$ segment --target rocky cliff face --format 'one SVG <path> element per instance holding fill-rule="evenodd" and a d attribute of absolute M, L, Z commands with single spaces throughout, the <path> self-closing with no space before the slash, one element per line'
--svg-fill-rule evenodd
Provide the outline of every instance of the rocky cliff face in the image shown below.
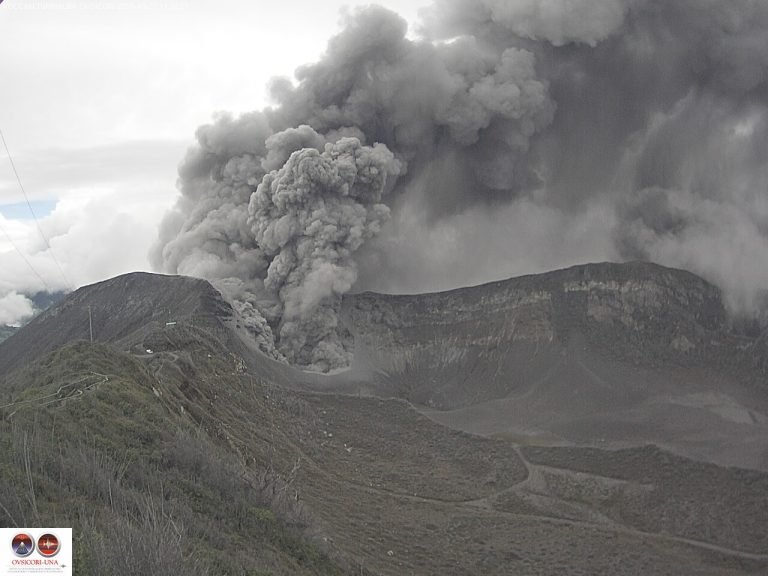
<path fill-rule="evenodd" d="M 406 398 L 444 425 L 479 434 L 505 434 L 553 438 L 558 442 L 614 442 L 621 446 L 654 442 L 693 457 L 768 469 L 768 398 L 765 386 L 768 352 L 766 335 L 739 336 L 731 327 L 718 290 L 693 274 L 644 263 L 588 265 L 435 294 L 392 296 L 365 293 L 344 299 L 341 319 L 354 338 L 355 354 L 351 371 L 329 375 L 304 373 L 261 354 L 257 335 L 249 331 L 247 322 L 204 280 L 136 273 L 79 289 L 0 345 L 0 379 L 19 367 L 36 361 L 42 354 L 76 340 L 89 340 L 88 306 L 91 310 L 94 339 L 147 358 L 146 350 L 192 350 L 205 342 L 210 354 L 231 359 L 236 371 L 247 370 L 253 377 L 281 385 L 335 392 Z"/>
<path fill-rule="evenodd" d="M 344 305 L 344 320 L 356 338 L 356 354 L 364 355 L 396 387 L 404 387 L 415 393 L 413 400 L 454 404 L 452 400 L 425 396 L 425 378 L 440 380 L 443 393 L 454 387 L 475 389 L 462 403 L 503 396 L 515 389 L 520 380 L 545 368 L 562 350 L 580 348 L 649 365 L 666 359 L 684 363 L 706 351 L 727 335 L 727 318 L 718 289 L 693 274 L 646 263 L 603 264 L 579 266 L 546 274 L 522 277 L 443 293 L 408 296 L 390 296 L 367 293 L 346 298 Z"/>
<path fill-rule="evenodd" d="M 768 352 L 767 337 L 739 335 L 725 309 L 718 290 L 694 274 L 645 263 L 584 265 L 540 275 L 528 276 L 444 293 L 409 296 L 362 294 L 344 300 L 344 320 L 355 338 L 355 359 L 371 367 L 374 393 L 406 397 L 440 423 L 472 433 L 524 438 L 528 441 L 620 447 L 652 442 L 692 457 L 738 466 L 768 468 L 768 395 L 765 386 Z"/>
<path fill-rule="evenodd" d="M 581 343 L 593 350 L 642 363 L 672 358 L 679 362 L 705 354 L 727 334 L 727 319 L 718 290 L 693 274 L 645 263 L 594 264 L 434 294 L 392 296 L 369 293 L 346 297 L 343 306 L 343 322 L 354 335 L 356 362 L 370 366 L 396 387 L 419 388 L 429 381 L 440 381 L 442 387 L 458 386 L 470 390 L 474 400 L 504 395 L 515 388 L 516 379 L 530 370 L 539 371 L 561 350 Z M 247 331 L 238 328 L 238 315 L 208 282 L 191 278 L 132 273 L 82 288 L 37 317 L 0 349 L 0 373 L 7 372 L 46 351 L 78 339 L 90 339 L 89 306 L 94 340 L 126 346 L 140 343 L 144 334 L 175 322 L 204 328 L 233 341 L 248 343 Z"/>

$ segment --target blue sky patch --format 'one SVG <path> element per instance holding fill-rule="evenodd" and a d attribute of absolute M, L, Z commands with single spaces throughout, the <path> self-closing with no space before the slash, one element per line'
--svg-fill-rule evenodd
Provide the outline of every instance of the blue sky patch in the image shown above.
<path fill-rule="evenodd" d="M 6 204 L 0 204 L 0 212 L 5 218 L 15 220 L 32 220 L 33 217 L 26 202 Z M 56 200 L 38 200 L 30 202 L 36 216 L 40 219 L 50 214 L 56 206 Z"/>

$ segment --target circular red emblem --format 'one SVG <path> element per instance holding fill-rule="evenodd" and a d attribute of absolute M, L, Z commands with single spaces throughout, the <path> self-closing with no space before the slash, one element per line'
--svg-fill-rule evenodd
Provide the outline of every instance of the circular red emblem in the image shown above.
<path fill-rule="evenodd" d="M 34 550 L 34 542 L 28 534 L 20 533 L 15 536 L 12 540 L 12 549 L 15 555 L 21 557 L 29 556 Z"/>
<path fill-rule="evenodd" d="M 44 534 L 38 539 L 37 546 L 39 554 L 45 557 L 50 557 L 54 556 L 59 552 L 60 546 L 59 538 L 52 534 Z"/>

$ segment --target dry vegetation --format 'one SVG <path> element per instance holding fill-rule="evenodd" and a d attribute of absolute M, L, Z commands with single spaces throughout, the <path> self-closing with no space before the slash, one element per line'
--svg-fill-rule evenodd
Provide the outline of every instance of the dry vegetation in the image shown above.
<path fill-rule="evenodd" d="M 158 401 L 158 382 L 140 362 L 101 345 L 78 344 L 61 350 L 7 384 L 5 398 L 12 397 L 15 406 L 4 408 L 0 431 L 0 525 L 71 525 L 75 527 L 75 573 L 96 575 L 175 574 L 338 574 L 342 571 L 306 537 L 306 525 L 299 509 L 283 505 L 282 479 L 278 470 L 253 462 L 248 467 L 241 456 L 209 435 L 207 424 L 177 410 L 169 411 L 167 403 Z M 109 379 L 80 394 L 72 394 L 42 406 L 36 399 L 49 396 L 63 385 L 93 371 L 109 375 Z"/>
<path fill-rule="evenodd" d="M 85 342 L 61 349 L 3 382 L 0 392 L 1 415 L 0 428 L 0 522 L 13 526 L 31 523 L 75 526 L 77 574 L 261 574 L 403 574 L 486 575 L 582 574 L 709 575 L 765 573 L 767 563 L 737 555 L 739 550 L 758 550 L 764 536 L 747 534 L 763 512 L 756 501 L 750 517 L 724 513 L 729 499 L 698 521 L 710 530 L 729 529 L 716 538 L 686 526 L 686 486 L 712 500 L 723 490 L 757 495 L 765 490 L 765 478 L 674 459 L 656 450 L 620 453 L 526 448 L 521 451 L 514 443 L 451 431 L 425 418 L 403 400 L 315 394 L 280 388 L 246 369 L 243 362 L 202 329 L 183 325 L 147 334 L 131 355 Z M 722 545 L 735 551 L 709 549 L 674 539 L 674 534 Z M 620 490 L 623 475 L 643 489 L 638 493 Z"/>

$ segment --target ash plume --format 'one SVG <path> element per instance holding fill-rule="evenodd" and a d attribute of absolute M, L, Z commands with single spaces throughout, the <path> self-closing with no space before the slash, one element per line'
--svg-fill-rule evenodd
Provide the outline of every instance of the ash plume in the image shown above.
<path fill-rule="evenodd" d="M 643 258 L 696 271 L 722 287 L 733 310 L 748 311 L 768 282 L 768 112 L 768 5 L 754 0 L 439 0 L 424 15 L 420 41 L 406 38 L 406 23 L 392 12 L 374 6 L 349 13 L 344 30 L 331 40 L 321 61 L 298 69 L 295 80 L 275 79 L 270 88 L 275 107 L 237 117 L 221 116 L 197 131 L 197 142 L 179 169 L 179 202 L 163 223 L 152 263 L 164 271 L 212 279 L 248 316 L 253 331 L 272 355 L 311 369 L 328 370 L 348 364 L 351 344 L 336 315 L 342 294 L 352 289 L 409 290 L 440 289 L 591 260 Z"/>

